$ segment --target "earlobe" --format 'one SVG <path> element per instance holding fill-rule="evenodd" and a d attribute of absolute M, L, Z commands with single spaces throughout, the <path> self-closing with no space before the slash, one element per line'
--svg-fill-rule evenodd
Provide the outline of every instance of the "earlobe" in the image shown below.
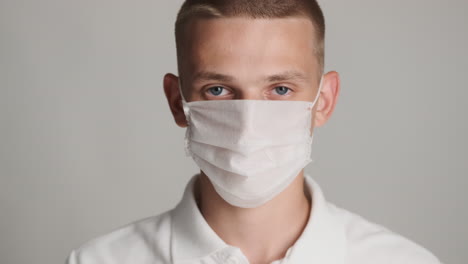
<path fill-rule="evenodd" d="M 179 84 L 179 78 L 173 74 L 167 73 L 164 77 L 163 81 L 163 85 L 166 98 L 170 109 L 176 123 L 180 127 L 186 127 L 187 125 L 186 118 L 183 109 L 182 102 L 182 98 L 180 93 Z"/>

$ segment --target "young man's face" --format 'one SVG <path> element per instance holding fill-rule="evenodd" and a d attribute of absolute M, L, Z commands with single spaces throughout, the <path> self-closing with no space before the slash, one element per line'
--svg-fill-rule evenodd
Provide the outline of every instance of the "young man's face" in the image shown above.
<path fill-rule="evenodd" d="M 187 44 L 186 56 L 187 62 L 184 66 L 184 73 L 185 95 L 189 101 L 208 100 L 244 99 L 271 100 L 298 100 L 311 101 L 317 91 L 316 87 L 318 82 L 318 64 L 313 52 L 314 44 L 314 29 L 311 22 L 304 18 L 258 19 L 240 18 L 227 18 L 223 19 L 210 19 L 198 20 L 188 28 L 194 42 Z"/>
<path fill-rule="evenodd" d="M 318 61 L 314 52 L 315 42 L 315 30 L 311 21 L 306 18 L 297 17 L 269 19 L 257 19 L 241 17 L 233 18 L 199 19 L 187 26 L 187 34 L 191 34 L 190 43 L 184 43 L 183 65 L 180 65 L 184 94 L 186 101 L 245 99 L 268 100 L 289 100 L 312 101 L 316 95 L 320 78 Z M 169 74 L 165 78 L 164 83 L 166 95 L 177 124 L 182 127 L 186 126 L 182 108 L 179 102 L 177 77 Z M 321 117 L 323 124 L 333 108 L 338 89 L 338 76 L 335 71 L 329 79 L 334 79 L 336 88 L 332 94 L 322 96 L 317 103 L 330 111 Z M 328 91 L 322 88 L 322 95 Z"/>

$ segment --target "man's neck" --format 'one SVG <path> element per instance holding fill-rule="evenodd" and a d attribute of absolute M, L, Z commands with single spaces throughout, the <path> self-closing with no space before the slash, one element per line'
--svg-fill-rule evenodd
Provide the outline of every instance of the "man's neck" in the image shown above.
<path fill-rule="evenodd" d="M 207 176 L 201 171 L 195 185 L 196 191 L 197 203 L 203 216 L 212 229 L 218 234 L 218 236 L 228 244 L 240 248 L 251 264 L 259 264 L 270 263 L 275 260 L 283 258 L 288 248 L 292 246 L 299 237 L 307 224 L 310 212 L 310 196 L 307 192 L 305 187 L 303 169 L 293 182 L 282 192 L 274 198 L 258 208 L 242 208 L 231 205 L 222 199 L 217 193 Z"/>

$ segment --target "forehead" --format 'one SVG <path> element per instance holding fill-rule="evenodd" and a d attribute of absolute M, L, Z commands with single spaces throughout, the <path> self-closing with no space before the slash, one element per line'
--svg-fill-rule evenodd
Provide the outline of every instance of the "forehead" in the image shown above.
<path fill-rule="evenodd" d="M 191 71 L 213 67 L 223 69 L 236 67 L 240 69 L 251 70 L 261 67 L 275 67 L 279 65 L 287 65 L 313 72 L 312 68 L 317 67 L 314 52 L 315 38 L 314 27 L 311 21 L 304 17 L 272 18 L 258 18 L 236 17 L 232 18 L 198 19 L 188 25 L 185 32 L 189 34 L 185 40 L 189 40 L 184 44 L 186 53 L 184 57 L 189 61 L 183 62 L 190 66 Z"/>

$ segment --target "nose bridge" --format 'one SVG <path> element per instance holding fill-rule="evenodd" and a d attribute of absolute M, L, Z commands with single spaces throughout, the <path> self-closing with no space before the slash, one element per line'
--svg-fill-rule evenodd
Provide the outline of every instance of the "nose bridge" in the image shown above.
<path fill-rule="evenodd" d="M 251 87 L 244 87 L 241 89 L 240 90 L 236 97 L 236 99 L 247 100 L 264 100 L 265 98 L 262 91 L 261 87 L 253 86 L 249 86 Z"/>
<path fill-rule="evenodd" d="M 239 122 L 243 130 L 243 134 L 250 134 L 251 129 L 253 128 L 254 120 L 254 109 L 252 109 L 252 105 L 247 102 L 245 102 L 241 105 L 242 109 L 238 109 L 239 111 L 238 110 L 237 122 Z M 246 100 L 243 96 L 242 100 Z"/>
<path fill-rule="evenodd" d="M 241 108 L 243 110 L 239 109 L 239 114 L 236 122 L 239 122 L 239 128 L 241 128 L 239 132 L 239 144 L 250 144 L 258 145 L 262 139 L 259 135 L 262 124 L 261 123 L 262 120 L 258 119 L 262 117 L 261 111 L 255 103 L 249 102 L 243 102 Z"/>

